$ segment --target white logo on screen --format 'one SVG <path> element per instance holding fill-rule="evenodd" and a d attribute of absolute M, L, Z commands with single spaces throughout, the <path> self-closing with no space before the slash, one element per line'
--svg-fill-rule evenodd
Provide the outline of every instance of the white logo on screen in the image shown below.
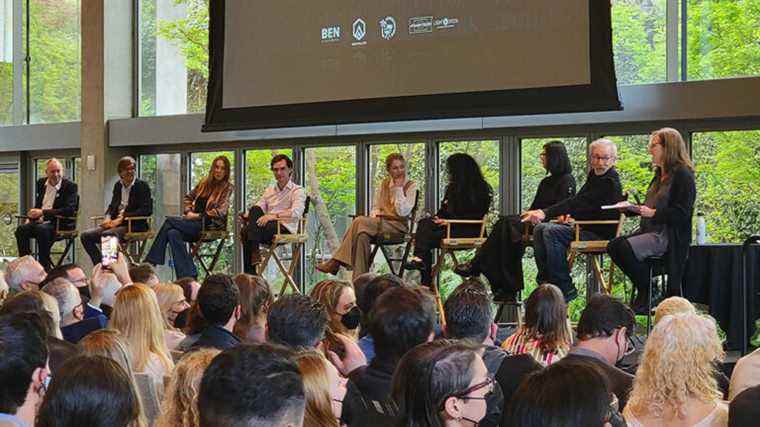
<path fill-rule="evenodd" d="M 362 41 L 366 35 L 366 24 L 364 20 L 359 18 L 354 21 L 352 26 L 353 36 L 356 41 Z"/>
<path fill-rule="evenodd" d="M 426 16 L 424 17 L 414 17 L 409 19 L 409 33 L 414 34 L 429 33 L 433 31 L 433 16 Z"/>
<path fill-rule="evenodd" d="M 331 26 L 329 27 L 325 27 L 321 29 L 321 42 L 328 42 L 339 41 L 341 37 L 341 26 Z"/>
<path fill-rule="evenodd" d="M 381 35 L 384 39 L 389 40 L 395 36 L 396 30 L 396 22 L 394 18 L 390 16 L 388 16 L 383 19 L 379 21 L 381 31 Z"/>

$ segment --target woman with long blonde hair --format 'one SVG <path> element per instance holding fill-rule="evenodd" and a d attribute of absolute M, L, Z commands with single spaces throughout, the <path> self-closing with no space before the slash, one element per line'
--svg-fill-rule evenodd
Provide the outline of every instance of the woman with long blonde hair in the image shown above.
<path fill-rule="evenodd" d="M 181 286 L 173 283 L 160 283 L 153 288 L 155 292 L 164 322 L 166 344 L 169 350 L 176 350 L 179 344 L 187 336 L 174 325 L 175 321 L 180 314 L 191 307 L 186 300 L 184 292 Z"/>
<path fill-rule="evenodd" d="M 660 425 L 675 426 L 723 426 L 727 425 L 728 407 L 721 399 L 722 395 L 717 383 L 715 374 L 716 364 L 722 361 L 724 355 L 714 320 L 706 316 L 695 314 L 678 314 L 666 316 L 656 324 L 647 341 L 628 402 L 623 413 L 629 426 Z"/>
<path fill-rule="evenodd" d="M 183 198 L 183 217 L 167 217 L 156 237 L 152 246 L 146 257 L 145 262 L 155 265 L 163 265 L 165 261 L 166 246 L 171 245 L 175 271 L 177 278 L 193 277 L 197 279 L 197 269 L 191 257 L 186 248 L 186 242 L 194 242 L 198 240 L 202 229 L 224 229 L 226 225 L 230 200 L 234 187 L 230 180 L 230 161 L 226 156 L 220 155 L 214 159 L 208 175 L 189 193 Z"/>
<path fill-rule="evenodd" d="M 316 266 L 319 271 L 333 275 L 337 274 L 341 266 L 353 271 L 353 280 L 370 270 L 371 239 L 380 234 L 402 234 L 407 232 L 407 222 L 405 218 L 410 214 L 417 199 L 417 184 L 413 181 L 409 180 L 407 176 L 405 158 L 399 153 L 390 153 L 385 160 L 385 167 L 387 175 L 381 182 L 373 200 L 372 210 L 370 216 L 356 216 L 343 237 L 341 245 L 329 260 Z"/>
<path fill-rule="evenodd" d="M 215 356 L 219 354 L 221 350 L 210 348 L 202 348 L 187 354 L 178 362 L 170 379 L 163 402 L 161 414 L 157 420 L 156 427 L 195 427 L 199 425 L 199 415 L 197 402 L 201 379 L 206 368 Z"/>
<path fill-rule="evenodd" d="M 341 378 L 336 368 L 319 352 L 312 350 L 304 350 L 294 356 L 294 361 L 298 364 L 299 370 L 303 378 L 306 402 L 304 421 L 304 427 L 338 427 L 342 409 L 342 403 L 347 391 L 345 379 Z"/>
<path fill-rule="evenodd" d="M 158 390 L 163 390 L 163 377 L 169 375 L 174 367 L 164 336 L 164 323 L 154 291 L 144 285 L 138 283 L 123 288 L 117 292 L 109 325 L 121 333 L 133 356 L 134 368 L 137 373 L 146 373 L 152 377 Z"/>
<path fill-rule="evenodd" d="M 324 280 L 317 283 L 311 291 L 310 296 L 315 300 L 323 304 L 326 308 L 329 316 L 328 325 L 328 331 L 332 333 L 337 333 L 358 339 L 358 327 L 361 314 L 356 303 L 356 296 L 352 285 L 348 282 L 337 280 Z"/>
<path fill-rule="evenodd" d="M 649 309 L 649 266 L 646 260 L 651 257 L 663 257 L 669 287 L 666 291 L 666 296 L 680 296 L 682 280 L 692 234 L 692 219 L 696 194 L 696 186 L 693 166 L 684 140 L 678 131 L 672 128 L 663 128 L 651 133 L 648 149 L 655 169 L 655 174 L 649 186 L 643 204 L 634 206 L 628 210 L 641 216 L 639 228 L 630 235 L 618 237 L 608 243 L 607 250 L 611 258 L 631 280 L 637 290 L 636 298 L 632 304 L 633 311 L 644 315 Z"/>

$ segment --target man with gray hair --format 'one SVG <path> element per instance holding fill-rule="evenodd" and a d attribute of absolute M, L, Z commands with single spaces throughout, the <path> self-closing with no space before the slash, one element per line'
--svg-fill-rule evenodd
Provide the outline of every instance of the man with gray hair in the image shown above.
<path fill-rule="evenodd" d="M 591 170 L 588 174 L 586 182 L 575 196 L 542 210 L 527 211 L 523 216 L 523 221 L 537 224 L 534 229 L 534 251 L 538 272 L 536 279 L 537 283 L 553 283 L 562 290 L 567 302 L 577 297 L 577 291 L 572 282 L 567 259 L 567 251 L 574 237 L 573 227 L 566 223 L 543 222 L 545 219 L 568 215 L 577 220 L 615 220 L 620 216 L 617 210 L 602 210 L 601 206 L 614 204 L 624 199 L 619 176 L 615 168 L 617 157 L 617 146 L 608 139 L 597 139 L 589 145 L 589 153 Z M 581 240 L 608 240 L 615 237 L 615 225 L 590 225 L 582 228 L 580 234 Z"/>
<path fill-rule="evenodd" d="M 27 255 L 11 261 L 6 265 L 5 278 L 7 284 L 12 292 L 19 292 L 29 290 L 39 290 L 40 285 L 45 279 L 47 274 L 41 264 L 35 260 L 32 256 Z"/>
<path fill-rule="evenodd" d="M 84 319 L 84 312 L 85 308 L 78 290 L 71 282 L 64 278 L 58 277 L 43 287 L 42 291 L 54 297 L 58 303 L 61 321 L 61 331 L 65 340 L 75 344 L 83 337 L 94 330 L 101 329 L 106 326 L 107 320 L 104 315 Z"/>
<path fill-rule="evenodd" d="M 77 184 L 63 177 L 63 166 L 57 159 L 52 158 L 47 161 L 46 168 L 46 177 L 39 179 L 36 184 L 36 193 L 34 207 L 27 214 L 27 219 L 25 223 L 17 227 L 15 233 L 19 257 L 31 254 L 31 239 L 36 239 L 39 253 L 39 261 L 46 271 L 52 269 L 53 264 L 49 254 L 55 239 L 55 231 L 57 226 L 63 230 L 69 230 L 75 228 L 76 220 L 61 219 L 57 217 L 74 217 L 78 210 L 78 193 Z"/>
<path fill-rule="evenodd" d="M 117 165 L 117 169 L 120 179 L 114 184 L 111 201 L 105 212 L 104 220 L 96 227 L 82 233 L 80 239 L 93 264 L 98 265 L 102 259 L 102 255 L 98 247 L 102 236 L 113 235 L 121 239 L 128 230 L 126 217 L 146 217 L 152 215 L 152 200 L 150 186 L 144 181 L 136 178 L 136 160 L 128 155 L 120 159 Z M 132 232 L 141 232 L 148 230 L 148 224 L 146 220 L 135 220 L 132 224 Z"/>

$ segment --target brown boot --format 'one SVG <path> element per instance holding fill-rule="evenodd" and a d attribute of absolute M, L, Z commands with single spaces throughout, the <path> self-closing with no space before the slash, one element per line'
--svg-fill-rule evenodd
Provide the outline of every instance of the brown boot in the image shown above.
<path fill-rule="evenodd" d="M 341 263 L 336 260 L 331 258 L 329 260 L 319 264 L 315 268 L 319 271 L 328 274 L 335 275 L 338 273 Z"/>

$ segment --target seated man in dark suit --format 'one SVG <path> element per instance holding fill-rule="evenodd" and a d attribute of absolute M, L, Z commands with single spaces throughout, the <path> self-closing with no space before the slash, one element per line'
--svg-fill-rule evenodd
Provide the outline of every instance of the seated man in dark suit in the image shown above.
<path fill-rule="evenodd" d="M 51 271 L 53 262 L 50 257 L 50 251 L 54 242 L 57 220 L 56 216 L 75 217 L 78 209 L 78 192 L 77 185 L 71 181 L 63 177 L 63 166 L 57 159 L 53 158 L 47 161 L 45 178 L 40 178 L 36 184 L 35 206 L 27 214 L 28 218 L 26 222 L 15 230 L 19 257 L 31 254 L 31 238 L 37 239 L 39 255 L 39 261 L 46 271 Z M 73 229 L 76 225 L 76 221 L 70 220 L 61 220 L 60 229 Z"/>
<path fill-rule="evenodd" d="M 94 266 L 102 261 L 101 251 L 97 248 L 102 236 L 115 235 L 121 239 L 128 229 L 126 218 L 152 215 L 152 200 L 150 187 L 146 182 L 135 177 L 136 163 L 132 157 L 126 156 L 119 160 L 117 167 L 120 178 L 114 185 L 111 201 L 105 213 L 105 220 L 97 227 L 83 232 L 80 237 L 83 247 L 90 257 Z M 132 231 L 138 232 L 147 230 L 148 225 L 146 220 L 133 221 Z"/>
<path fill-rule="evenodd" d="M 42 291 L 54 297 L 58 303 L 60 316 L 61 332 L 65 340 L 75 344 L 86 335 L 95 330 L 105 328 L 107 324 L 107 318 L 101 314 L 89 318 L 85 318 L 85 304 L 83 303 L 79 292 L 73 284 L 66 279 L 60 277 L 45 285 Z"/>
<path fill-rule="evenodd" d="M 190 349 L 207 347 L 225 350 L 237 346 L 241 340 L 233 334 L 234 327 L 241 315 L 241 307 L 239 303 L 239 289 L 228 275 L 220 274 L 214 274 L 207 277 L 199 291 L 197 304 L 203 317 L 209 325 L 202 331 L 200 337 Z"/>

